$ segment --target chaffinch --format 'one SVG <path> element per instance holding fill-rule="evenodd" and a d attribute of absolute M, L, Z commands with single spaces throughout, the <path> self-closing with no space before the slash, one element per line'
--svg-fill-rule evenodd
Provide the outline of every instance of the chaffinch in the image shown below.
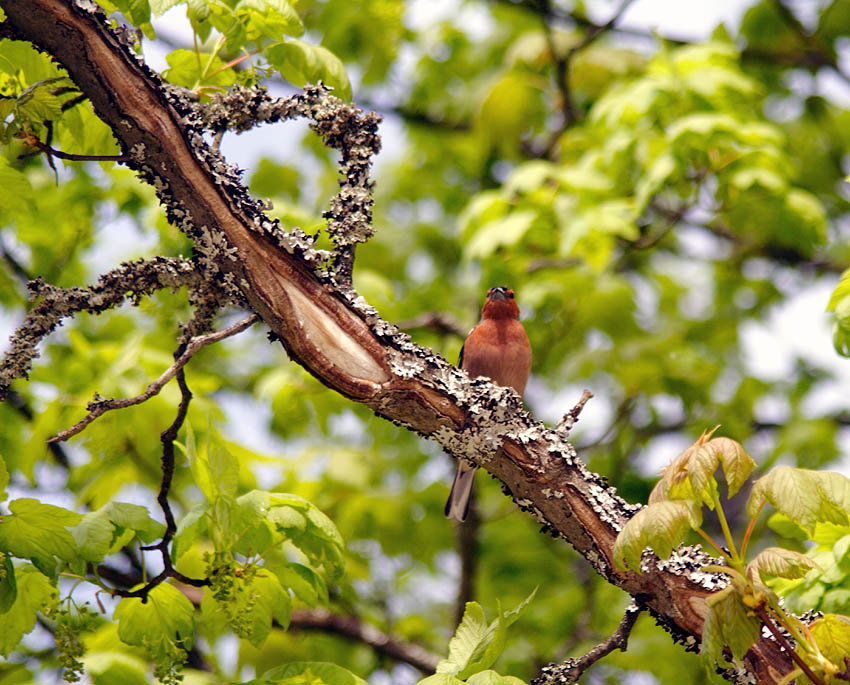
<path fill-rule="evenodd" d="M 513 289 L 502 286 L 489 289 L 482 311 L 481 320 L 468 335 L 461 350 L 459 365 L 473 378 L 485 376 L 501 385 L 511 387 L 522 397 L 529 376 L 532 360 L 531 347 L 526 333 L 518 318 L 519 312 Z M 446 517 L 464 521 L 468 514 L 476 466 L 461 458 L 445 509 Z"/>

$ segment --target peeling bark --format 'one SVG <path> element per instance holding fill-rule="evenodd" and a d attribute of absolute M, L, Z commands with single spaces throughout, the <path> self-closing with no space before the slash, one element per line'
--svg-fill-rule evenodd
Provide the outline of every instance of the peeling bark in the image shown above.
<path fill-rule="evenodd" d="M 549 532 L 570 542 L 604 578 L 628 592 L 688 649 L 697 650 L 705 612 L 705 597 L 725 585 L 724 577 L 700 572 L 708 557 L 697 550 L 683 547 L 667 562 L 646 553 L 643 574 L 616 571 L 611 560 L 614 541 L 621 527 L 639 507 L 626 504 L 600 476 L 587 471 L 564 434 L 548 429 L 525 412 L 515 392 L 468 376 L 388 323 L 348 286 L 318 267 L 323 259 L 303 232 L 283 232 L 248 195 L 236 171 L 206 144 L 196 107 L 166 86 L 112 33 L 97 6 L 89 0 L 0 0 L 7 17 L 0 32 L 30 41 L 60 61 L 117 138 L 131 168 L 154 187 L 172 222 L 194 240 L 196 263 L 205 278 L 255 310 L 284 345 L 290 356 L 330 388 L 368 406 L 377 414 L 438 442 L 450 455 L 471 460 L 500 479 L 522 509 L 531 512 Z M 744 682 L 777 682 L 793 665 L 774 641 L 764 637 L 747 653 L 746 672 L 726 676 Z M 308 89 L 304 96 L 314 108 L 336 106 L 320 89 Z"/>

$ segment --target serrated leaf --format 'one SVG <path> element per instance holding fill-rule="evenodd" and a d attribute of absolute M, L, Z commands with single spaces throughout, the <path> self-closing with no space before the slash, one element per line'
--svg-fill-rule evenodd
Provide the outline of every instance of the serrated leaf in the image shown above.
<path fill-rule="evenodd" d="M 462 620 L 449 644 L 449 653 L 447 658 L 440 661 L 437 666 L 437 673 L 452 675 L 462 679 L 487 669 L 498 659 L 504 647 L 507 628 L 516 621 L 521 612 L 534 596 L 536 590 L 512 611 L 503 613 L 499 607 L 499 614 L 495 620 L 487 624 L 482 607 L 475 602 L 467 602 Z"/>
<path fill-rule="evenodd" d="M 282 683 L 287 685 L 301 683 L 312 685 L 316 683 L 320 685 L 368 685 L 366 681 L 340 666 L 332 663 L 316 662 L 292 662 L 273 669 L 264 673 L 260 682 L 264 684 Z"/>
<path fill-rule="evenodd" d="M 308 83 L 316 84 L 320 81 L 336 90 L 335 94 L 343 100 L 349 100 L 351 96 L 350 83 L 342 62 L 332 53 L 324 47 L 312 45 L 299 40 L 291 40 L 273 45 L 265 50 L 265 54 L 270 63 L 280 72 L 281 76 L 296 86 L 301 87 Z"/>
<path fill-rule="evenodd" d="M 719 437 L 709 440 L 704 447 L 711 451 L 718 457 L 726 479 L 728 488 L 728 494 L 730 498 L 737 493 L 756 467 L 756 463 L 739 442 L 726 437 Z"/>
<path fill-rule="evenodd" d="M 798 524 L 811 535 L 817 522 L 824 522 L 839 524 L 847 524 L 850 513 L 850 480 L 838 473 L 813 471 L 780 465 L 755 482 L 746 507 L 750 516 L 755 516 L 765 500 Z"/>
<path fill-rule="evenodd" d="M 0 516 L 0 551 L 4 551 L 15 557 L 29 559 L 51 576 L 55 568 L 54 556 L 68 562 L 77 555 L 77 547 L 69 528 L 78 524 L 82 518 L 80 514 L 55 506 L 41 503 L 34 499 L 26 498 L 12 501 L 8 506 L 13 515 Z"/>
<path fill-rule="evenodd" d="M 850 656 L 850 617 L 837 614 L 827 614 L 812 623 L 809 628 L 822 654 L 836 665 L 843 669 L 844 665 L 844 658 Z"/>
<path fill-rule="evenodd" d="M 119 622 L 118 633 L 121 640 L 128 644 L 144 648 L 152 658 L 169 657 L 177 645 L 187 649 L 191 647 L 194 635 L 194 607 L 187 597 L 175 587 L 167 583 L 162 583 L 149 592 L 147 602 L 143 603 L 139 598 L 122 598 L 114 610 L 114 618 Z"/>
<path fill-rule="evenodd" d="M 34 566 L 26 565 L 16 569 L 17 594 L 15 600 L 8 611 L 2 617 L 2 630 L 0 630 L 0 656 L 7 657 L 11 651 L 17 647 L 22 637 L 30 632 L 35 625 L 38 612 L 46 605 L 51 604 L 56 601 L 58 594 L 48 577 L 38 571 Z"/>
<path fill-rule="evenodd" d="M 674 548 L 682 543 L 688 531 L 697 528 L 701 525 L 701 513 L 698 505 L 686 500 L 657 501 L 646 506 L 627 522 L 615 541 L 614 552 L 614 560 L 617 567 L 625 570 L 624 561 L 633 570 L 639 573 L 642 554 L 647 547 L 651 548 L 659 558 L 666 559 Z"/>
<path fill-rule="evenodd" d="M 788 549 L 776 547 L 768 547 L 760 552 L 747 566 L 747 575 L 751 580 L 755 580 L 759 577 L 770 576 L 791 579 L 802 578 L 811 570 L 819 566 L 810 558 L 801 553 Z"/>
<path fill-rule="evenodd" d="M 80 523 L 71 531 L 82 558 L 92 562 L 99 562 L 106 556 L 115 552 L 137 535 L 142 542 L 149 543 L 159 538 L 165 533 L 165 526 L 151 518 L 146 507 L 130 503 L 110 502 L 96 511 L 84 515 Z"/>
<path fill-rule="evenodd" d="M 328 592 L 326 584 L 319 574 L 309 567 L 293 562 L 289 562 L 279 566 L 274 566 L 270 569 L 278 576 L 282 586 L 291 589 L 299 600 L 310 606 L 328 603 Z"/>
<path fill-rule="evenodd" d="M 197 505 L 183 517 L 178 525 L 177 530 L 173 539 L 171 549 L 172 559 L 175 563 L 185 554 L 195 541 L 200 534 L 206 530 L 209 520 L 208 514 L 210 509 L 208 504 Z"/>
<path fill-rule="evenodd" d="M 734 658 L 740 661 L 755 641 L 759 638 L 761 631 L 761 623 L 742 602 L 740 595 L 732 585 L 710 596 L 706 600 L 709 610 L 703 626 L 701 654 L 708 668 L 713 671 L 714 661 L 721 665 L 726 663 L 723 653 L 724 647 L 728 647 Z"/>

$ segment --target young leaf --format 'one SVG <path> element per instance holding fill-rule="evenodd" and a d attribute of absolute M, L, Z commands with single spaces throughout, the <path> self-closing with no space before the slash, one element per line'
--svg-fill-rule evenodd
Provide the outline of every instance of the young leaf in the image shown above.
<path fill-rule="evenodd" d="M 167 583 L 162 583 L 151 590 L 145 603 L 138 598 L 122 598 L 114 610 L 114 616 L 119 623 L 118 632 L 122 641 L 130 645 L 143 647 L 153 659 L 170 658 L 177 648 L 188 648 L 192 645 L 194 634 L 194 607 L 187 597 L 175 587 Z"/>
<path fill-rule="evenodd" d="M 499 607 L 499 614 L 495 620 L 487 624 L 483 610 L 477 602 L 467 602 L 462 620 L 450 642 L 448 658 L 440 661 L 437 667 L 437 674 L 454 675 L 462 679 L 489 668 L 500 656 L 504 646 L 507 628 L 516 621 L 521 612 L 534 596 L 536 590 L 513 610 L 503 613 Z"/>
<path fill-rule="evenodd" d="M 662 559 L 669 557 L 671 550 L 683 541 L 688 530 L 698 528 L 701 524 L 701 514 L 699 505 L 687 500 L 672 500 L 652 503 L 639 511 L 633 518 L 628 521 L 618 536 L 614 548 L 614 560 L 619 569 L 625 570 L 624 561 L 632 569 L 639 573 L 642 553 L 648 547 L 652 548 L 656 555 Z"/>
<path fill-rule="evenodd" d="M 743 603 L 740 595 L 732 585 L 708 597 L 705 602 L 710 609 L 703 626 L 702 643 L 700 653 L 709 669 L 713 670 L 714 661 L 720 664 L 726 663 L 723 654 L 724 647 L 728 647 L 734 659 L 740 660 L 760 635 L 761 623 Z"/>
<path fill-rule="evenodd" d="M 14 557 L 30 559 L 41 569 L 52 575 L 56 568 L 55 557 L 70 562 L 77 554 L 77 548 L 69 527 L 75 526 L 82 519 L 81 515 L 56 506 L 41 503 L 34 499 L 25 498 L 12 501 L 9 505 L 11 515 L 0 517 L 0 549 Z"/>
<path fill-rule="evenodd" d="M 55 602 L 57 595 L 57 591 L 48 578 L 31 565 L 26 565 L 15 570 L 16 577 L 17 593 L 15 600 L 7 612 L 3 614 L 0 620 L 2 627 L 0 631 L 0 656 L 7 657 L 11 651 L 17 647 L 22 637 L 30 632 L 35 625 L 37 612 L 41 610 L 45 605 Z"/>
<path fill-rule="evenodd" d="M 756 463 L 744 449 L 742 445 L 736 441 L 726 437 L 718 437 L 710 440 L 703 448 L 712 451 L 719 459 L 728 485 L 728 498 L 737 493 L 756 467 Z"/>
<path fill-rule="evenodd" d="M 812 569 L 819 567 L 812 559 L 801 553 L 783 548 L 775 547 L 769 547 L 760 552 L 747 567 L 747 576 L 754 581 L 760 577 L 769 576 L 791 579 L 802 578 Z"/>
<path fill-rule="evenodd" d="M 765 500 L 769 502 L 810 534 L 814 533 L 815 523 L 824 522 L 838 524 L 847 524 L 850 513 L 850 480 L 841 474 L 830 472 L 821 472 L 780 465 L 755 482 L 746 507 L 750 516 L 755 516 Z"/>
<path fill-rule="evenodd" d="M 487 670 L 475 674 L 466 681 L 467 685 L 526 685 L 524 681 L 513 676 L 503 676 L 492 670 Z"/>
<path fill-rule="evenodd" d="M 84 515 L 80 523 L 71 531 L 79 550 L 80 556 L 87 561 L 99 562 L 106 556 L 115 552 L 136 536 L 145 543 L 153 542 L 164 534 L 165 526 L 151 518 L 146 507 L 130 503 L 110 502 L 96 511 Z"/>
<path fill-rule="evenodd" d="M 840 667 L 844 668 L 844 658 L 850 656 L 850 617 L 836 614 L 827 614 L 812 623 L 809 628 L 820 650 L 825 657 Z"/>
<path fill-rule="evenodd" d="M 254 683 L 268 685 L 276 683 L 288 684 L 302 683 L 307 684 L 320 683 L 326 685 L 367 685 L 366 681 L 340 666 L 332 663 L 316 662 L 291 662 L 266 672 L 259 681 L 250 681 L 244 685 Z"/>
<path fill-rule="evenodd" d="M 301 87 L 308 83 L 316 84 L 320 81 L 336 90 L 336 94 L 343 100 L 348 100 L 351 96 L 350 83 L 343 64 L 332 52 L 321 46 L 315 46 L 297 39 L 278 43 L 266 49 L 265 53 L 270 63 L 280 72 L 281 76 L 297 87 Z"/>
<path fill-rule="evenodd" d="M 462 685 L 465 682 L 449 674 L 438 673 L 418 681 L 417 685 Z"/>

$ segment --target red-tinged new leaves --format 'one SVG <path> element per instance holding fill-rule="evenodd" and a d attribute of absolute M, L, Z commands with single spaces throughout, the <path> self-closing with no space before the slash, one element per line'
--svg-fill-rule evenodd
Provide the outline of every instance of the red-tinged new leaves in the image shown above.
<path fill-rule="evenodd" d="M 779 547 L 769 547 L 760 552 L 747 567 L 747 577 L 754 582 L 758 581 L 760 577 L 769 576 L 791 579 L 802 578 L 812 569 L 819 567 L 812 559 L 799 552 Z"/>
<path fill-rule="evenodd" d="M 847 524 L 850 519 L 850 481 L 843 475 L 832 472 L 821 472 L 785 466 L 778 466 L 755 483 L 746 508 L 751 516 L 755 516 L 765 500 L 809 533 L 813 534 L 816 523 L 825 522 L 842 525 Z"/>
<path fill-rule="evenodd" d="M 667 558 L 675 547 L 681 543 L 689 530 L 698 528 L 702 522 L 700 506 L 686 500 L 673 500 L 652 503 L 637 513 L 624 527 L 618 536 L 614 548 L 614 559 L 617 566 L 625 571 L 624 561 L 633 570 L 640 572 L 640 563 L 643 550 L 649 547 L 662 559 Z"/>
<path fill-rule="evenodd" d="M 712 508 L 717 485 L 714 475 L 718 465 L 722 466 L 727 483 L 729 496 L 734 495 L 746 481 L 756 465 L 740 443 L 726 437 L 710 438 L 712 431 L 703 433 L 697 441 L 678 456 L 667 468 L 662 478 L 653 490 L 649 499 L 650 503 L 666 500 L 695 500 Z"/>

